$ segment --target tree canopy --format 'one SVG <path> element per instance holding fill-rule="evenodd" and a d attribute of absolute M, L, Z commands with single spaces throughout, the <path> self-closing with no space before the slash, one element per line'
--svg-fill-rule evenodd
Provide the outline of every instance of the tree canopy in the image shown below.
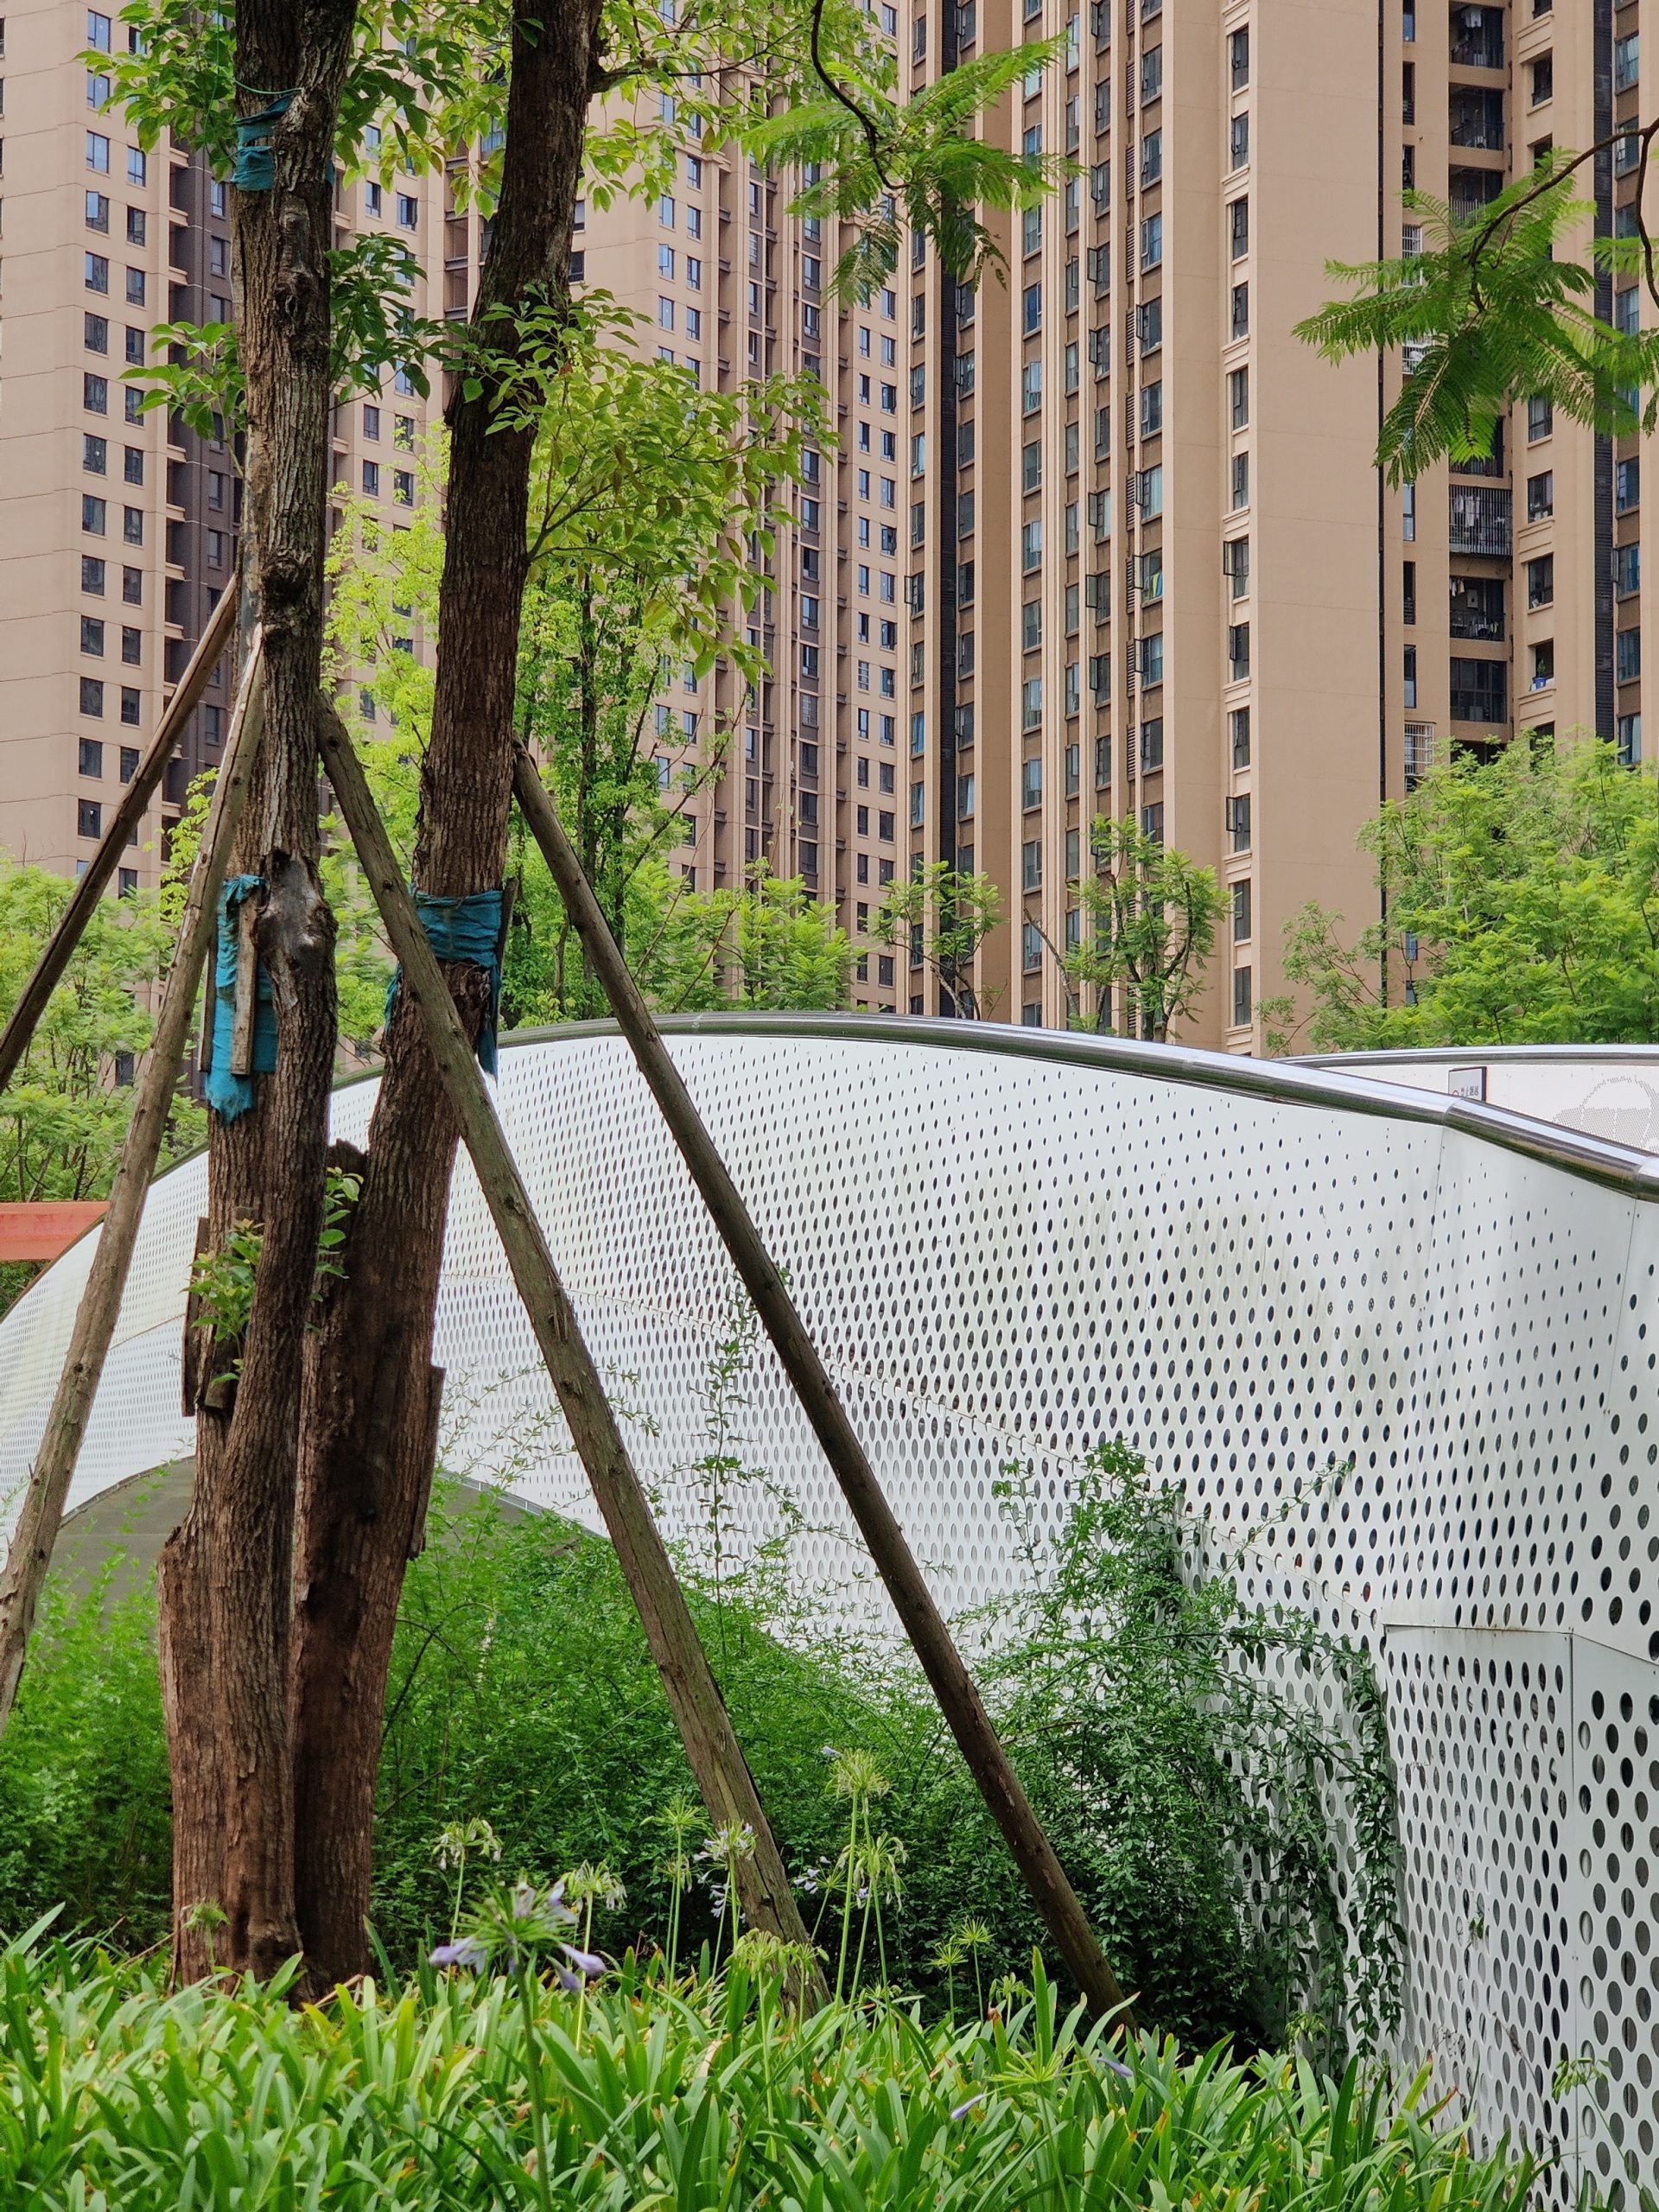
<path fill-rule="evenodd" d="M 1263 1007 L 1270 1048 L 1282 1051 L 1301 1039 L 1316 1049 L 1346 1050 L 1549 1042 L 1650 1042 L 1659 1038 L 1659 768 L 1621 766 L 1613 747 L 1590 739 L 1554 741 L 1522 739 L 1489 760 L 1457 757 L 1433 769 L 1413 794 L 1388 804 L 1361 834 L 1361 847 L 1374 856 L 1385 917 L 1347 939 L 1341 915 L 1310 904 L 1287 925 L 1284 966 L 1292 993 Z"/>

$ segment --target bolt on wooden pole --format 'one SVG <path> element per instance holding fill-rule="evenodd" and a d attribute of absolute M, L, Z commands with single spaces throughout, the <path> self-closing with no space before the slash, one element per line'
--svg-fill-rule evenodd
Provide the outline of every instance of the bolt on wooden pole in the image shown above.
<path fill-rule="evenodd" d="M 753 1848 L 733 1865 L 740 1897 L 752 1923 L 815 1955 L 752 1776 L 567 1292 L 562 1284 L 517 1166 L 350 741 L 331 702 L 320 700 L 320 744 L 323 765 L 403 971 L 403 982 L 425 1021 L 427 1038 L 559 1402 L 628 1584 L 705 1804 L 716 1828 L 751 1830 Z M 826 1993 L 815 1962 L 808 1978 L 807 2000 L 819 2003 Z"/>
<path fill-rule="evenodd" d="M 6 1088 L 26 1052 L 54 989 L 60 981 L 87 923 L 161 782 L 181 734 L 232 635 L 236 616 L 235 593 L 225 592 L 221 597 L 161 719 L 150 747 L 126 789 L 104 836 L 41 956 L 0 1036 L 0 1092 Z"/>
<path fill-rule="evenodd" d="M 822 1447 L 955 1738 L 1048 1927 L 1092 2010 L 1127 2014 L 1127 2000 L 1080 1903 L 1027 1797 L 822 1360 L 638 988 L 529 753 L 515 747 L 514 795 L 626 1037 Z"/>
<path fill-rule="evenodd" d="M 138 1079 L 134 1106 L 67 1355 L 0 1580 L 0 1734 L 3 1734 L 15 1702 L 33 1623 L 120 1307 L 149 1186 L 158 1158 L 175 1084 L 185 1053 L 200 972 L 217 931 L 219 893 L 250 785 L 264 721 L 263 660 L 256 632 L 218 775 L 202 842 L 192 874 L 176 954 L 165 982 L 152 1044 Z"/>

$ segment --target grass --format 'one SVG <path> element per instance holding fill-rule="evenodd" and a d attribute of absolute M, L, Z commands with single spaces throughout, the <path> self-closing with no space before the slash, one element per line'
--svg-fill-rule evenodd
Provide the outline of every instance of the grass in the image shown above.
<path fill-rule="evenodd" d="M 740 1961 L 721 1976 L 670 1986 L 633 1961 L 576 1998 L 534 1977 L 441 1977 L 427 1967 L 400 1986 L 365 1982 L 321 2007 L 294 2008 L 279 1986 L 202 1986 L 168 1994 L 158 1968 L 35 1934 L 0 1952 L 0 2204 L 51 2212 L 1002 2212 L 1230 2207 L 1275 2212 L 1521 2212 L 1535 2176 L 1504 2146 L 1481 2156 L 1434 2106 L 1427 2078 L 1393 2087 L 1353 2066 L 1334 2084 L 1282 2058 L 1235 2063 L 1222 2047 L 1194 2058 L 1152 2037 L 1126 2045 L 1059 2013 L 1039 1964 L 1030 2000 L 1010 2017 L 925 2026 L 913 2008 L 879 2001 L 796 2020 L 781 2006 L 776 1980 Z"/>

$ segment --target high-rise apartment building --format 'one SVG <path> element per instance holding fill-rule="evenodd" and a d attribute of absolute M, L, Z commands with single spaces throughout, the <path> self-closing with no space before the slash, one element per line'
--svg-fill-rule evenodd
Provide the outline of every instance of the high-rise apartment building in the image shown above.
<path fill-rule="evenodd" d="M 1193 1037 L 1243 1051 L 1256 1046 L 1287 918 L 1310 899 L 1342 911 L 1355 931 L 1376 912 L 1370 868 L 1353 849 L 1360 824 L 1448 745 L 1493 746 L 1523 728 L 1593 728 L 1640 755 L 1639 454 L 1556 423 L 1540 402 L 1515 411 L 1494 458 L 1389 493 L 1370 465 L 1382 410 L 1398 392 L 1404 364 L 1325 365 L 1292 332 L 1335 288 L 1324 266 L 1420 251 L 1422 221 L 1402 206 L 1406 184 L 1466 209 L 1483 203 L 1548 145 L 1583 147 L 1638 113 L 1637 8 L 1593 0 L 1524 0 L 1512 7 L 1392 1 L 981 0 L 914 13 L 906 35 L 914 83 L 986 47 L 1063 35 L 1065 49 L 992 124 L 1009 148 L 1065 153 L 1082 171 L 1058 197 L 1004 226 L 1007 282 L 962 294 L 918 246 L 908 289 L 916 347 L 910 419 L 912 851 L 987 870 L 1006 890 L 1015 920 L 980 953 L 981 992 L 1007 1018 L 1058 1024 L 1071 1010 L 1058 957 L 1084 923 L 1075 895 L 1096 814 L 1127 817 L 1218 870 L 1230 905 Z M 1592 173 L 1603 227 L 1627 227 L 1635 148 L 1623 144 Z M 1640 294 L 1620 284 L 1601 311 L 1634 325 Z M 911 973 L 911 1004 L 929 1003 L 921 969 Z"/>
<path fill-rule="evenodd" d="M 822 378 L 836 442 L 813 454 L 749 621 L 772 674 L 751 694 L 731 666 L 674 677 L 655 705 L 662 767 L 704 771 L 675 862 L 699 889 L 733 885 L 761 861 L 833 902 L 857 946 L 857 1003 L 935 1012 L 939 991 L 923 963 L 867 940 L 866 923 L 894 874 L 940 858 L 993 876 L 1011 916 L 977 957 L 980 1004 L 1006 1019 L 1060 1025 L 1077 1012 L 1059 960 L 1084 923 L 1076 894 L 1097 814 L 1128 817 L 1218 870 L 1229 905 L 1193 1037 L 1245 1051 L 1257 1046 L 1287 920 L 1312 899 L 1363 925 L 1376 897 L 1355 833 L 1446 747 L 1589 727 L 1641 756 L 1640 442 L 1596 440 L 1534 402 L 1514 411 L 1493 459 L 1387 491 L 1370 458 L 1404 364 L 1326 365 L 1292 333 L 1333 289 L 1324 265 L 1418 250 L 1405 184 L 1472 209 L 1551 146 L 1585 146 L 1640 116 L 1638 2 L 1427 0 L 973 0 L 880 15 L 915 86 L 979 52 L 1040 36 L 1063 44 L 983 127 L 1011 149 L 1065 154 L 1077 172 L 1044 206 L 998 221 L 1004 269 L 968 292 L 921 240 L 867 306 L 841 307 L 827 288 L 842 238 L 789 213 L 791 185 L 730 152 L 683 155 L 672 191 L 582 213 L 575 274 L 642 314 L 642 338 L 710 389 L 779 369 Z M 68 0 L 13 0 L 5 23 L 0 435 L 0 839 L 66 870 L 82 856 L 235 558 L 234 456 L 159 411 L 137 416 L 120 377 L 162 315 L 222 316 L 230 294 L 226 192 L 178 149 L 143 155 L 80 59 L 124 30 Z M 488 230 L 451 175 L 340 185 L 340 224 L 401 234 L 421 260 L 420 312 L 467 313 Z M 420 493 L 413 457 L 437 408 L 400 376 L 336 413 L 337 480 L 396 518 Z M 185 779 L 215 755 L 225 715 L 223 680 L 200 712 L 132 868 L 148 880 Z M 1623 139 L 1586 174 L 1605 227 L 1629 227 L 1634 142 Z M 1640 288 L 1620 282 L 1600 302 L 1614 321 L 1642 321 Z"/>
<path fill-rule="evenodd" d="M 175 147 L 146 154 L 105 105 L 108 79 L 80 58 L 127 35 L 118 21 L 71 0 L 16 0 L 0 23 L 3 185 L 0 375 L 0 842 L 16 855 L 69 873 L 87 856 L 235 560 L 241 499 L 232 450 L 161 410 L 143 413 L 122 371 L 145 364 L 160 320 L 229 321 L 232 302 L 227 188 Z M 772 679 L 751 692 L 728 661 L 704 677 L 677 672 L 654 710 L 663 772 L 702 771 L 676 864 L 695 888 L 734 886 L 761 861 L 836 904 L 851 930 L 879 899 L 902 850 L 899 724 L 903 575 L 899 495 L 906 344 L 896 285 L 856 312 L 838 307 L 827 283 L 842 243 L 830 226 L 788 215 L 789 186 L 737 156 L 686 153 L 672 192 L 581 213 L 573 274 L 641 313 L 659 350 L 709 390 L 775 372 L 821 377 L 838 443 L 810 453 L 791 524 L 773 549 L 747 633 L 771 661 Z M 489 229 L 453 168 L 439 175 L 340 182 L 339 231 L 381 230 L 410 244 L 422 265 L 415 311 L 460 319 L 469 312 Z M 395 523 L 420 497 L 417 457 L 441 401 L 395 372 L 379 392 L 345 400 L 334 414 L 335 483 Z M 228 670 L 219 671 L 121 881 L 151 883 L 189 777 L 216 760 L 224 734 Z M 856 1001 L 873 1007 L 895 1004 L 893 955 L 873 946 L 857 959 Z"/>

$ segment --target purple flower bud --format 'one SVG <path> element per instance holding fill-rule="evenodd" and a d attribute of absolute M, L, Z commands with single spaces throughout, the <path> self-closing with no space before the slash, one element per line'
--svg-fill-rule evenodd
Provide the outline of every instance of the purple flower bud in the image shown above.
<path fill-rule="evenodd" d="M 606 1962 L 600 1955 L 581 1950 L 569 1944 L 563 1944 L 560 1947 L 573 1967 L 589 1978 L 597 1978 L 606 1972 Z"/>
<path fill-rule="evenodd" d="M 467 1937 L 454 1942 L 437 1946 L 429 1955 L 429 1962 L 434 1967 L 459 1969 L 467 1972 L 481 1972 L 487 1963 L 488 1955 L 486 1946 L 475 1938 Z"/>
<path fill-rule="evenodd" d="M 980 2092 L 952 2110 L 950 2116 L 952 2121 L 961 2120 L 976 2107 L 984 2101 L 986 2092 Z"/>

